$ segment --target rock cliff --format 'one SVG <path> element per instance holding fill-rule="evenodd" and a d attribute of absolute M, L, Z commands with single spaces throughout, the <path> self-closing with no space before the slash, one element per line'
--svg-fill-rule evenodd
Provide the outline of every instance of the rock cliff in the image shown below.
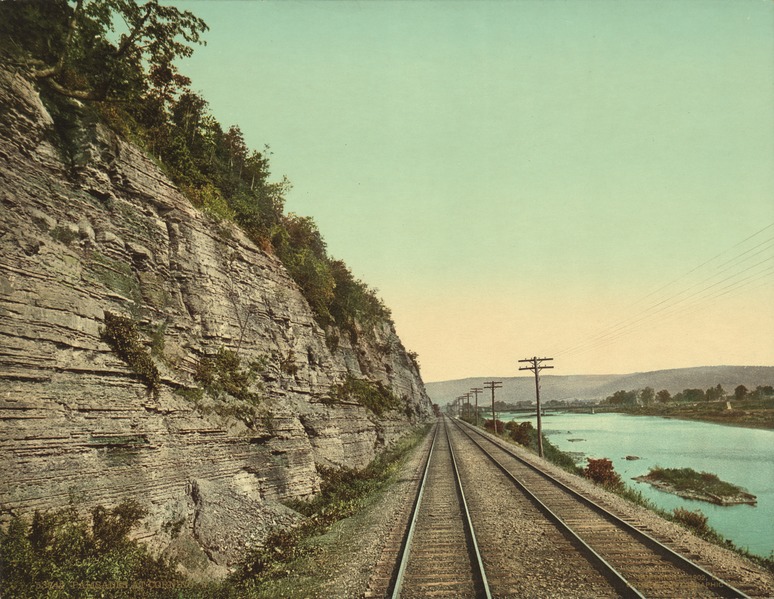
<path fill-rule="evenodd" d="M 82 508 L 134 498 L 151 511 L 141 534 L 152 547 L 178 561 L 182 570 L 208 575 L 226 572 L 247 545 L 260 542 L 269 528 L 297 517 L 279 501 L 312 496 L 319 488 L 319 466 L 363 467 L 386 445 L 432 412 L 415 361 L 408 355 L 390 323 L 358 336 L 319 328 L 305 299 L 278 259 L 253 244 L 232 224 L 215 222 L 195 209 L 147 155 L 97 123 L 82 126 L 76 136 L 76 160 L 64 161 L 54 142 L 54 123 L 34 88 L 23 77 L 0 70 L 0 434 L 4 457 L 0 465 L 0 509 L 5 515 L 62 506 L 73 498 Z M 192 374 L 201 359 L 225 349 L 237 352 L 242 364 L 255 364 L 258 376 L 251 390 L 260 400 L 215 399 L 198 390 Z M 161 374 L 157 393 L 102 341 L 106 311 L 131 318 Z M 380 382 L 405 403 L 380 417 L 355 402 L 326 400 L 332 387 L 349 376 Z"/>

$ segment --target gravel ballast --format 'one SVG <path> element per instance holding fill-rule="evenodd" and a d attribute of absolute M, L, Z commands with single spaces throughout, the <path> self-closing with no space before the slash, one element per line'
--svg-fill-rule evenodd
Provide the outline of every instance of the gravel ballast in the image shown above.
<path fill-rule="evenodd" d="M 413 490 L 433 434 L 429 434 L 412 452 L 392 485 L 373 499 L 364 511 L 337 524 L 321 540 L 318 551 L 289 574 L 286 582 L 275 589 L 288 597 L 353 598 L 366 596 L 373 575 L 391 532 L 407 505 L 413 502 Z M 752 597 L 774 597 L 774 576 L 750 560 L 731 551 L 703 540 L 684 528 L 666 520 L 649 510 L 621 498 L 580 477 L 567 473 L 518 446 L 496 439 L 502 444 L 584 494 L 689 558 L 720 578 L 726 580 Z M 504 556 L 523 551 L 513 562 L 524 561 L 519 581 L 523 588 L 519 592 L 515 582 L 503 596 L 540 597 L 601 597 L 610 595 L 593 575 L 583 574 L 574 579 L 555 557 L 555 547 L 562 547 L 563 539 L 553 539 L 549 526 L 542 525 L 528 512 L 505 513 L 492 504 L 492 516 L 478 521 L 476 533 L 489 535 L 492 542 L 502 544 Z M 457 457 L 472 500 L 476 494 L 485 501 L 489 493 L 491 474 L 463 449 Z M 504 570 L 508 565 L 491 561 L 488 567 Z M 521 549 L 511 541 L 520 538 L 526 545 Z M 272 596 L 272 589 L 267 589 L 267 597 Z"/>

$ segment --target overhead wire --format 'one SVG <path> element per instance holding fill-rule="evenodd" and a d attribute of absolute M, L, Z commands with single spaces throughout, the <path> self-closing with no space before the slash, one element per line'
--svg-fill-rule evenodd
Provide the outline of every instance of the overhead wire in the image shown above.
<path fill-rule="evenodd" d="M 731 293 L 739 285 L 744 286 L 767 275 L 768 270 L 750 275 L 741 281 L 735 281 L 724 287 L 719 295 L 713 295 L 713 290 L 706 297 L 702 294 L 725 282 L 729 281 L 773 259 L 772 255 L 752 265 L 746 265 L 751 259 L 770 250 L 774 240 L 773 236 L 732 256 L 714 267 L 712 273 L 701 280 L 690 284 L 653 303 L 629 317 L 607 326 L 591 337 L 568 347 L 560 348 L 548 355 L 563 356 L 586 351 L 611 343 L 641 327 L 648 321 L 696 296 L 702 296 L 685 306 L 680 306 L 676 311 L 668 312 L 661 319 L 697 306 L 705 301 Z M 631 305 L 637 305 L 681 281 L 685 282 L 692 275 L 700 271 L 773 227 L 774 223 L 770 223 L 737 243 L 688 271 L 679 277 L 647 294 Z M 714 279 L 727 272 L 745 266 L 732 275 L 718 280 Z M 685 297 L 680 297 L 703 285 L 705 286 Z"/>
<path fill-rule="evenodd" d="M 685 306 L 681 306 L 659 317 L 659 322 L 662 323 L 673 317 L 695 308 L 703 303 L 738 291 L 760 280 L 766 279 L 770 283 L 774 274 L 774 265 L 764 270 L 750 275 L 739 281 L 735 281 L 718 290 L 697 299 Z M 557 352 L 557 356 L 584 353 L 610 345 L 622 338 L 650 324 L 644 318 L 642 322 L 632 324 L 630 328 L 621 331 L 606 338 L 596 340 L 571 351 Z M 666 310 L 675 306 L 669 306 Z M 727 280 L 735 277 L 729 277 Z"/>
<path fill-rule="evenodd" d="M 668 283 L 658 288 L 642 297 L 636 303 L 643 301 L 675 283 L 683 280 L 694 272 L 697 271 L 735 248 L 745 243 L 769 229 L 774 227 L 774 222 L 773 222 L 759 230 L 713 257 L 709 259 L 685 273 L 679 276 Z M 767 242 L 772 240 L 770 238 Z"/>
<path fill-rule="evenodd" d="M 622 330 L 627 329 L 633 324 L 650 318 L 677 304 L 681 303 L 709 289 L 767 261 L 772 258 L 767 258 L 731 276 L 712 283 L 714 278 L 723 273 L 727 272 L 730 268 L 719 270 L 712 275 L 679 291 L 664 299 L 653 304 L 631 316 L 604 329 L 592 337 L 573 346 L 562 349 L 553 353 L 557 355 L 565 354 L 594 342 L 598 339 L 602 339 L 616 334 Z M 707 283 L 711 283 L 686 297 L 680 298 L 693 289 Z M 763 251 L 750 255 L 747 259 L 752 258 Z"/>

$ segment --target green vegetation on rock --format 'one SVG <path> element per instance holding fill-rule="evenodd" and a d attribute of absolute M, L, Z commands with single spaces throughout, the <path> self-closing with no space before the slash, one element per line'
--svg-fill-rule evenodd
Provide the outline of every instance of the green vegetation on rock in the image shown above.
<path fill-rule="evenodd" d="M 160 559 L 153 558 L 144 546 L 127 538 L 146 513 L 136 502 L 126 501 L 111 509 L 98 506 L 91 510 L 91 517 L 82 516 L 73 505 L 63 509 L 44 513 L 36 511 L 31 520 L 19 517 L 12 518 L 8 526 L 0 531 L 0 595 L 22 599 L 82 597 L 160 597 L 168 595 L 142 583 L 150 580 L 155 586 L 164 585 L 174 586 L 183 584 L 183 578 Z"/>
<path fill-rule="evenodd" d="M 249 365 L 246 369 L 241 366 L 241 359 L 236 352 L 221 347 L 214 356 L 202 358 L 196 365 L 193 376 L 194 380 L 202 384 L 204 389 L 212 398 L 222 399 L 225 394 L 247 402 L 256 403 L 260 402 L 260 396 L 250 390 L 262 365 L 257 363 Z"/>
<path fill-rule="evenodd" d="M 383 415 L 386 411 L 399 409 L 407 403 L 396 396 L 379 381 L 375 382 L 356 378 L 349 375 L 344 382 L 335 386 L 331 389 L 329 397 L 325 399 L 326 403 L 355 402 L 369 409 L 377 416 Z"/>
<path fill-rule="evenodd" d="M 113 259 L 95 251 L 90 254 L 89 268 L 98 282 L 114 292 L 130 300 L 137 305 L 141 304 L 142 298 L 140 283 L 131 265 L 125 262 Z"/>
<path fill-rule="evenodd" d="M 722 505 L 726 505 L 744 503 L 755 504 L 756 497 L 748 493 L 742 488 L 719 479 L 717 475 L 706 472 L 698 472 L 690 468 L 666 468 L 654 467 L 646 475 L 638 477 L 634 480 L 646 482 L 662 490 L 673 493 L 686 498 L 702 500 Z"/>
<path fill-rule="evenodd" d="M 131 369 L 141 377 L 150 391 L 158 393 L 160 378 L 160 374 L 150 355 L 142 343 L 135 323 L 132 319 L 105 311 L 105 326 L 100 331 L 101 337 L 121 359 L 127 363 Z"/>
<path fill-rule="evenodd" d="M 390 313 L 373 289 L 355 277 L 342 261 L 331 258 L 313 218 L 284 213 L 285 196 L 291 186 L 289 180 L 271 181 L 268 145 L 262 151 L 250 150 L 238 125 L 225 128 L 210 113 L 207 101 L 191 89 L 191 81 L 177 71 L 176 60 L 190 55 L 208 26 L 192 13 L 152 0 L 146 2 L 105 0 L 28 0 L 24 2 L 0 2 L 0 56 L 37 84 L 53 120 L 50 137 L 75 177 L 89 154 L 83 150 L 98 123 L 105 123 L 119 135 L 145 149 L 196 206 L 217 221 L 233 221 L 262 249 L 278 256 L 306 298 L 320 326 L 337 325 L 355 338 L 359 331 L 369 334 L 375 325 L 390 321 Z M 105 274 L 108 286 L 128 295 L 137 284 L 118 268 Z M 116 32 L 114 22 L 125 22 L 128 31 Z"/>

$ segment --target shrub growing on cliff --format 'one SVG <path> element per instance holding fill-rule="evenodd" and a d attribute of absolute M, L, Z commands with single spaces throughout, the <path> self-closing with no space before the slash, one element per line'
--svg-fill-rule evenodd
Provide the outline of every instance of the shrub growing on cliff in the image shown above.
<path fill-rule="evenodd" d="M 215 356 L 202 358 L 195 367 L 193 378 L 203 385 L 205 391 L 214 398 L 221 399 L 223 394 L 227 394 L 244 401 L 255 403 L 259 401 L 259 395 L 249 390 L 255 380 L 259 364 L 252 364 L 246 369 L 242 369 L 239 355 L 235 352 L 221 347 Z"/>
<path fill-rule="evenodd" d="M 13 517 L 6 530 L 0 530 L 0 595 L 18 598 L 107 596 L 119 598 L 128 597 L 159 597 L 151 588 L 139 588 L 138 582 L 146 580 L 171 583 L 182 582 L 181 577 L 159 559 L 152 558 L 144 546 L 128 539 L 128 534 L 138 523 L 146 512 L 134 501 L 126 501 L 111 509 L 99 506 L 92 511 L 91 520 L 80 516 L 74 507 L 44 513 L 36 511 L 31 521 L 21 517 Z M 96 594 L 89 594 L 89 588 Z"/>
<path fill-rule="evenodd" d="M 129 318 L 105 311 L 105 326 L 100 331 L 100 336 L 123 361 L 136 373 L 141 376 L 149 390 L 155 393 L 159 390 L 160 374 L 150 355 L 142 343 L 135 322 Z"/>
<path fill-rule="evenodd" d="M 364 330 L 369 330 L 379 323 L 389 321 L 391 315 L 389 310 L 378 296 L 375 291 L 362 281 L 355 278 L 350 270 L 343 261 L 337 260 L 330 261 L 331 272 L 335 284 L 334 292 L 329 311 L 336 323 L 351 334 L 356 331 L 358 323 Z M 385 353 L 389 352 L 391 348 L 387 347 Z"/>
<path fill-rule="evenodd" d="M 344 382 L 331 388 L 330 395 L 326 403 L 336 403 L 342 401 L 354 401 L 372 411 L 375 415 L 380 416 L 386 411 L 400 408 L 405 404 L 379 381 L 374 382 L 364 379 L 358 379 L 349 375 Z"/>

